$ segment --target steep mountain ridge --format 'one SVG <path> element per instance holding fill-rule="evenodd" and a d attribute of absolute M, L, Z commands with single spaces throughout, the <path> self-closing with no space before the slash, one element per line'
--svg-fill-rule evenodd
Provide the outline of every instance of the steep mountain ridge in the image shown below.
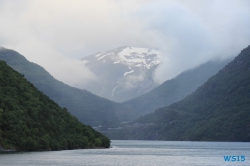
<path fill-rule="evenodd" d="M 157 109 L 161 107 L 167 106 L 184 98 L 196 90 L 200 86 L 221 69 L 230 61 L 228 60 L 221 61 L 217 60 L 219 61 L 214 61 L 208 62 L 199 66 L 195 68 L 184 72 L 180 74 L 174 78 L 166 81 L 162 84 L 148 92 L 136 98 L 131 99 L 122 103 L 126 105 L 126 106 L 130 108 L 134 111 L 139 115 L 144 115 L 152 112 Z"/>
<path fill-rule="evenodd" d="M 140 139 L 175 140 L 207 141 L 250 141 L 250 61 L 250 46 L 248 46 L 232 61 L 200 87 L 193 93 L 184 99 L 167 107 L 160 108 L 153 113 L 149 114 L 138 119 L 133 123 L 119 130 L 118 129 L 108 133 L 111 139 Z"/>
<path fill-rule="evenodd" d="M 160 63 L 161 52 L 156 50 L 146 48 L 130 47 L 121 47 L 109 51 L 101 52 L 80 59 L 85 62 L 92 72 L 96 74 L 98 78 L 98 81 L 94 81 L 86 85 L 86 89 L 98 95 L 109 99 L 115 101 L 120 102 L 140 95 L 150 90 L 157 86 L 153 79 L 153 73 L 157 67 Z"/>
<path fill-rule="evenodd" d="M 81 90 L 76 88 L 71 87 L 53 78 L 45 69 L 38 65 L 34 63 L 27 61 L 26 58 L 19 54 L 19 53 L 9 49 L 1 48 L 0 51 L 0 60 L 6 61 L 8 65 L 17 71 L 22 74 L 41 91 L 48 96 L 62 107 L 66 107 L 70 113 L 78 118 L 82 123 L 87 124 L 93 126 L 97 126 L 101 125 L 109 127 L 120 124 L 121 122 L 130 120 L 133 115 L 131 111 L 121 104 L 113 102 L 103 98 L 97 96 L 85 90 Z"/>
<path fill-rule="evenodd" d="M 109 148 L 110 144 L 110 140 L 90 127 L 82 124 L 65 109 L 61 108 L 54 102 L 36 88 L 19 73 L 11 68 L 4 62 L 0 60 L 0 151 L 7 150 L 35 151 L 42 150 L 57 150 L 68 149 L 91 148 Z"/>

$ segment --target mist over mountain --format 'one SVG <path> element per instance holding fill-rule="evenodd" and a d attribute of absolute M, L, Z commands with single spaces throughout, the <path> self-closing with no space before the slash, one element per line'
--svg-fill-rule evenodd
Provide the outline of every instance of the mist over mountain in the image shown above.
<path fill-rule="evenodd" d="M 136 97 L 145 93 L 157 86 L 157 83 L 153 80 L 155 70 L 160 63 L 161 52 L 156 50 L 146 48 L 132 47 L 121 47 L 109 51 L 101 52 L 85 57 L 81 59 L 90 70 L 96 75 L 98 79 L 93 81 L 89 81 L 88 85 L 84 85 L 84 88 L 99 96 L 104 97 L 111 100 L 119 102 L 127 100 Z"/>
<path fill-rule="evenodd" d="M 124 102 L 123 103 L 134 111 L 139 115 L 144 115 L 152 112 L 157 109 L 161 107 L 167 106 L 175 102 L 179 101 L 189 95 L 205 82 L 212 76 L 225 66 L 230 60 L 226 60 L 222 61 L 218 60 L 216 61 L 211 61 L 201 65 L 193 69 L 184 72 L 180 74 L 174 78 L 170 80 L 166 81 L 162 84 L 148 92 L 140 96 L 129 100 Z"/>
<path fill-rule="evenodd" d="M 130 120 L 133 114 L 128 108 L 119 103 L 113 102 L 95 95 L 86 90 L 76 89 L 78 88 L 71 87 L 57 80 L 48 73 L 45 69 L 38 65 L 34 63 L 27 61 L 26 58 L 21 55 L 17 52 L 9 49 L 1 48 L 0 51 L 0 60 L 6 61 L 8 65 L 17 71 L 25 76 L 25 78 L 35 85 L 38 89 L 48 96 L 62 107 L 66 107 L 70 113 L 78 118 L 80 122 L 93 126 L 97 126 L 101 125 L 109 127 L 120 124 L 121 122 Z"/>
<path fill-rule="evenodd" d="M 110 133 L 110 138 L 115 139 L 142 139 L 146 140 L 150 139 L 163 140 L 179 140 L 202 141 L 250 141 L 250 59 L 250 46 L 248 46 L 231 62 L 227 65 L 215 75 L 210 78 L 193 93 L 182 100 L 166 107 L 158 109 L 153 113 L 147 115 L 140 118 L 133 123 L 121 129 L 117 129 Z"/>

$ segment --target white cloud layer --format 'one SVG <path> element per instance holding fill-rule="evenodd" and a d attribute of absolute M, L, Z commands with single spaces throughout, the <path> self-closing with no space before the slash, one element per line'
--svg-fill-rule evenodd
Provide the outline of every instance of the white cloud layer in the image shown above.
<path fill-rule="evenodd" d="M 172 77 L 185 70 L 196 66 L 211 59 L 220 58 L 224 58 L 237 55 L 239 51 L 250 44 L 250 2 L 247 0 L 190 0 L 186 1 L 180 0 L 95 0 L 76 0 L 72 1 L 68 0 L 44 0 L 40 1 L 28 0 L 11 1 L 3 0 L 0 3 L 0 46 L 13 49 L 24 55 L 27 59 L 44 67 L 56 78 L 73 86 L 79 86 L 89 81 L 97 79 L 95 75 L 82 63 L 77 60 L 82 57 L 99 51 L 103 51 L 126 45 L 156 48 L 160 50 L 164 53 L 163 62 L 161 66 L 155 73 L 155 79 L 160 83 Z"/>
<path fill-rule="evenodd" d="M 212 0 L 194 1 L 196 0 L 180 1 L 154 1 L 146 5 L 138 11 L 140 19 L 145 22 L 145 28 L 158 34 L 159 41 L 151 44 L 157 44 L 154 46 L 162 50 L 165 56 L 164 57 L 162 66 L 156 71 L 156 79 L 158 82 L 162 82 L 172 77 L 185 70 L 196 66 L 209 60 L 217 58 L 223 59 L 229 57 L 236 56 L 239 52 L 242 49 L 250 44 L 250 5 L 249 1 L 232 1 L 219 0 L 221 1 Z"/>

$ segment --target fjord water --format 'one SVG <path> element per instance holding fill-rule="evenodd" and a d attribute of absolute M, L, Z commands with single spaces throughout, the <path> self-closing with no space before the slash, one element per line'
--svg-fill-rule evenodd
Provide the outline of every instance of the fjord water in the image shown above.
<path fill-rule="evenodd" d="M 211 166 L 234 165 L 250 165 L 250 143 L 238 142 L 208 142 L 164 141 L 134 141 L 112 140 L 112 148 L 108 149 L 91 149 L 71 150 L 59 151 L 37 152 L 25 152 L 0 154 L 0 165 L 7 166 L 65 166 L 121 166 L 125 165 L 134 166 L 159 166 L 163 165 L 174 166 L 207 165 Z M 244 156 L 246 161 L 237 161 L 233 162 L 224 160 L 224 156 Z"/>

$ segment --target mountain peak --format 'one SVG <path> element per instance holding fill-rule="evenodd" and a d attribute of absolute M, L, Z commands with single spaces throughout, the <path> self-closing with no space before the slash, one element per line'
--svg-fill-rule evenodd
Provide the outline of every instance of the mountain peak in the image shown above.
<path fill-rule="evenodd" d="M 144 116 L 134 121 L 134 124 L 120 130 L 114 130 L 113 136 L 118 136 L 121 138 L 114 137 L 111 139 L 149 139 L 179 141 L 183 140 L 187 141 L 231 141 L 250 142 L 250 136 L 250 78 L 250 47 L 246 47 L 239 55 L 216 74 L 208 79 L 205 83 L 188 96 L 180 101 L 166 107 L 162 107 L 156 110 L 152 113 Z M 140 125 L 135 126 L 135 122 Z"/>
<path fill-rule="evenodd" d="M 132 47 L 124 46 L 109 51 L 105 51 L 99 52 L 95 54 L 90 55 L 91 58 L 93 56 L 97 59 L 95 60 L 101 61 L 104 63 L 110 62 L 110 60 L 114 62 L 112 63 L 115 64 L 121 63 L 128 66 L 143 67 L 145 67 L 149 69 L 154 66 L 159 64 L 160 62 L 160 60 L 159 60 L 162 55 L 160 51 L 152 49 L 137 47 Z M 81 60 L 85 61 L 87 57 L 85 57 L 81 59 Z"/>
<path fill-rule="evenodd" d="M 99 78 L 99 83 L 95 82 L 96 83 L 91 82 L 89 86 L 85 87 L 85 88 L 98 95 L 115 101 L 124 101 L 142 94 L 152 89 L 156 84 L 153 79 L 153 72 L 161 62 L 160 59 L 162 55 L 160 51 L 153 49 L 138 47 L 134 47 L 124 46 L 112 50 L 100 52 L 91 55 L 83 58 L 80 60 L 84 61 L 91 71 L 95 73 Z M 102 87 L 107 87 L 105 89 Z"/>

